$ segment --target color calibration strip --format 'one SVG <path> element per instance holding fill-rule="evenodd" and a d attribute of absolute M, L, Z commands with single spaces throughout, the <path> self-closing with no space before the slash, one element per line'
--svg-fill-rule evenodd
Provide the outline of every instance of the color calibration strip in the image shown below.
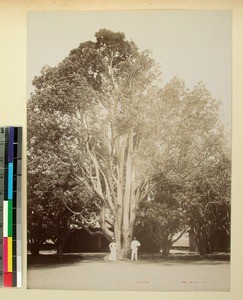
<path fill-rule="evenodd" d="M 0 232 L 1 248 L 0 252 L 1 270 L 0 285 L 6 287 L 22 287 L 22 246 L 21 239 L 22 241 L 21 199 L 22 159 L 22 127 L 0 127 Z"/>

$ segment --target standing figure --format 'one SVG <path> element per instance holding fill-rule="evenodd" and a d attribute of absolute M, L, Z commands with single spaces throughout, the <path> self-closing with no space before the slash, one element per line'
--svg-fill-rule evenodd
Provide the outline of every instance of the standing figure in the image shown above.
<path fill-rule="evenodd" d="M 137 259 L 138 246 L 139 248 L 141 244 L 140 243 L 138 240 L 137 241 L 135 236 L 133 240 L 131 243 L 131 249 L 132 251 L 131 256 L 131 260 L 135 259 L 136 261 Z"/>
<path fill-rule="evenodd" d="M 110 253 L 110 254 L 108 258 L 108 260 L 112 261 L 116 261 L 117 259 L 117 251 L 118 245 L 115 240 L 114 237 L 109 245 Z"/>

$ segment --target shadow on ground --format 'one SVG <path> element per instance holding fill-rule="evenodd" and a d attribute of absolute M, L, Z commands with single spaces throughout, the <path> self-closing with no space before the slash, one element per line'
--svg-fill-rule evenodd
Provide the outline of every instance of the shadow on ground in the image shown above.
<path fill-rule="evenodd" d="M 63 255 L 62 259 L 60 259 L 57 255 L 53 254 L 39 254 L 39 255 L 32 256 L 34 255 L 28 255 L 27 258 L 28 267 L 33 267 L 37 268 L 39 267 L 43 267 L 47 268 L 48 267 L 52 268 L 56 266 L 57 268 L 61 265 L 72 265 L 76 263 L 80 263 L 84 258 L 81 254 L 73 254 Z"/>
<path fill-rule="evenodd" d="M 227 253 L 214 253 L 209 255 L 201 256 L 195 253 L 184 253 L 186 254 L 179 253 L 171 254 L 165 258 L 158 254 L 140 253 L 138 261 L 130 262 L 130 259 L 125 259 L 115 262 L 107 262 L 110 263 L 114 263 L 118 264 L 123 263 L 150 264 L 161 264 L 165 265 L 178 264 L 185 264 L 189 263 L 198 264 L 207 264 L 214 265 L 220 264 L 224 262 L 230 261 L 230 255 Z M 27 259 L 28 263 L 28 268 L 32 269 L 45 268 L 53 268 L 63 266 L 67 266 L 79 264 L 85 264 L 95 262 L 103 263 L 107 263 L 106 256 L 107 258 L 107 253 L 69 253 L 63 255 L 62 259 L 58 258 L 58 256 L 53 253 L 47 252 L 36 256 L 28 255 Z"/>

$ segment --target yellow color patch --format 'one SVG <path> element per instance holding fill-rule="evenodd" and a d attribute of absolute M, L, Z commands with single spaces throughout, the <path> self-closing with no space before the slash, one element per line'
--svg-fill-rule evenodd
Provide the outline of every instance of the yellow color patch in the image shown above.
<path fill-rule="evenodd" d="M 12 272 L 12 237 L 8 237 L 8 272 Z"/>

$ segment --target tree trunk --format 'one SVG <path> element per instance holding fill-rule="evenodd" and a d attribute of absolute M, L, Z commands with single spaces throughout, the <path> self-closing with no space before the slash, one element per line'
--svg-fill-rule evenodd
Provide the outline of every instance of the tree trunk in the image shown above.
<path fill-rule="evenodd" d="M 123 166 L 120 167 L 124 168 L 125 166 L 125 171 L 123 175 L 124 180 L 121 181 L 125 183 L 123 190 L 122 207 L 122 215 L 118 215 L 118 222 L 120 226 L 116 229 L 118 229 L 115 233 L 119 238 L 120 249 L 119 254 L 119 258 L 130 258 L 131 254 L 131 242 L 133 238 L 133 229 L 136 216 L 136 204 L 139 199 L 135 195 L 135 190 L 136 180 L 135 175 L 134 152 L 134 141 L 133 132 L 132 128 L 127 137 L 127 149 L 126 162 L 123 161 Z"/>
<path fill-rule="evenodd" d="M 40 250 L 40 246 L 42 246 L 38 243 L 29 243 L 29 246 L 28 247 L 30 251 L 31 255 L 35 256 L 39 255 Z"/>
<path fill-rule="evenodd" d="M 140 189 L 138 178 L 136 177 L 135 150 L 133 129 L 130 129 L 130 131 L 122 136 L 112 133 L 112 136 L 117 136 L 113 140 L 114 149 L 111 154 L 109 167 L 105 170 L 103 166 L 100 166 L 100 159 L 98 159 L 87 144 L 87 151 L 90 156 L 93 166 L 93 172 L 89 173 L 93 187 L 97 194 L 101 198 L 103 205 L 101 211 L 100 225 L 101 229 L 107 237 L 111 239 L 113 234 L 118 245 L 118 259 L 129 258 L 131 253 L 130 245 L 133 238 L 133 229 L 136 216 L 137 205 L 140 200 L 142 191 L 144 194 L 144 189 Z M 106 222 L 107 207 L 114 216 L 113 230 L 107 227 L 108 222 Z M 106 160 L 102 164 L 107 165 Z"/>
<path fill-rule="evenodd" d="M 196 237 L 197 247 L 199 254 L 203 256 L 206 252 L 206 244 L 205 233 L 199 226 L 199 228 L 196 232 Z"/>
<path fill-rule="evenodd" d="M 171 242 L 166 239 L 163 241 L 162 250 L 162 256 L 164 257 L 168 257 L 172 244 Z"/>
<path fill-rule="evenodd" d="M 130 205 L 132 200 L 131 198 L 130 198 L 125 200 L 129 202 L 129 209 L 125 210 L 123 210 L 123 214 L 117 214 L 114 228 L 114 232 L 115 238 L 118 244 L 118 259 L 122 259 L 129 258 L 130 260 L 131 254 L 131 242 L 133 238 L 134 224 L 134 223 L 136 216 L 136 210 L 134 209 L 131 210 L 130 207 L 134 207 Z M 125 212 L 127 214 L 124 216 Z"/>
<path fill-rule="evenodd" d="M 133 224 L 129 219 L 129 221 L 125 223 L 120 220 L 118 218 L 115 223 L 115 226 L 114 233 L 116 241 L 118 244 L 118 259 L 130 258 L 131 253 L 131 249 L 130 247 L 133 236 L 132 237 L 133 231 Z M 121 226 L 118 225 L 122 224 L 121 225 Z"/>
<path fill-rule="evenodd" d="M 57 255 L 59 260 L 62 260 L 63 256 L 64 241 L 62 240 L 58 240 L 57 243 L 56 247 L 57 245 Z"/>

